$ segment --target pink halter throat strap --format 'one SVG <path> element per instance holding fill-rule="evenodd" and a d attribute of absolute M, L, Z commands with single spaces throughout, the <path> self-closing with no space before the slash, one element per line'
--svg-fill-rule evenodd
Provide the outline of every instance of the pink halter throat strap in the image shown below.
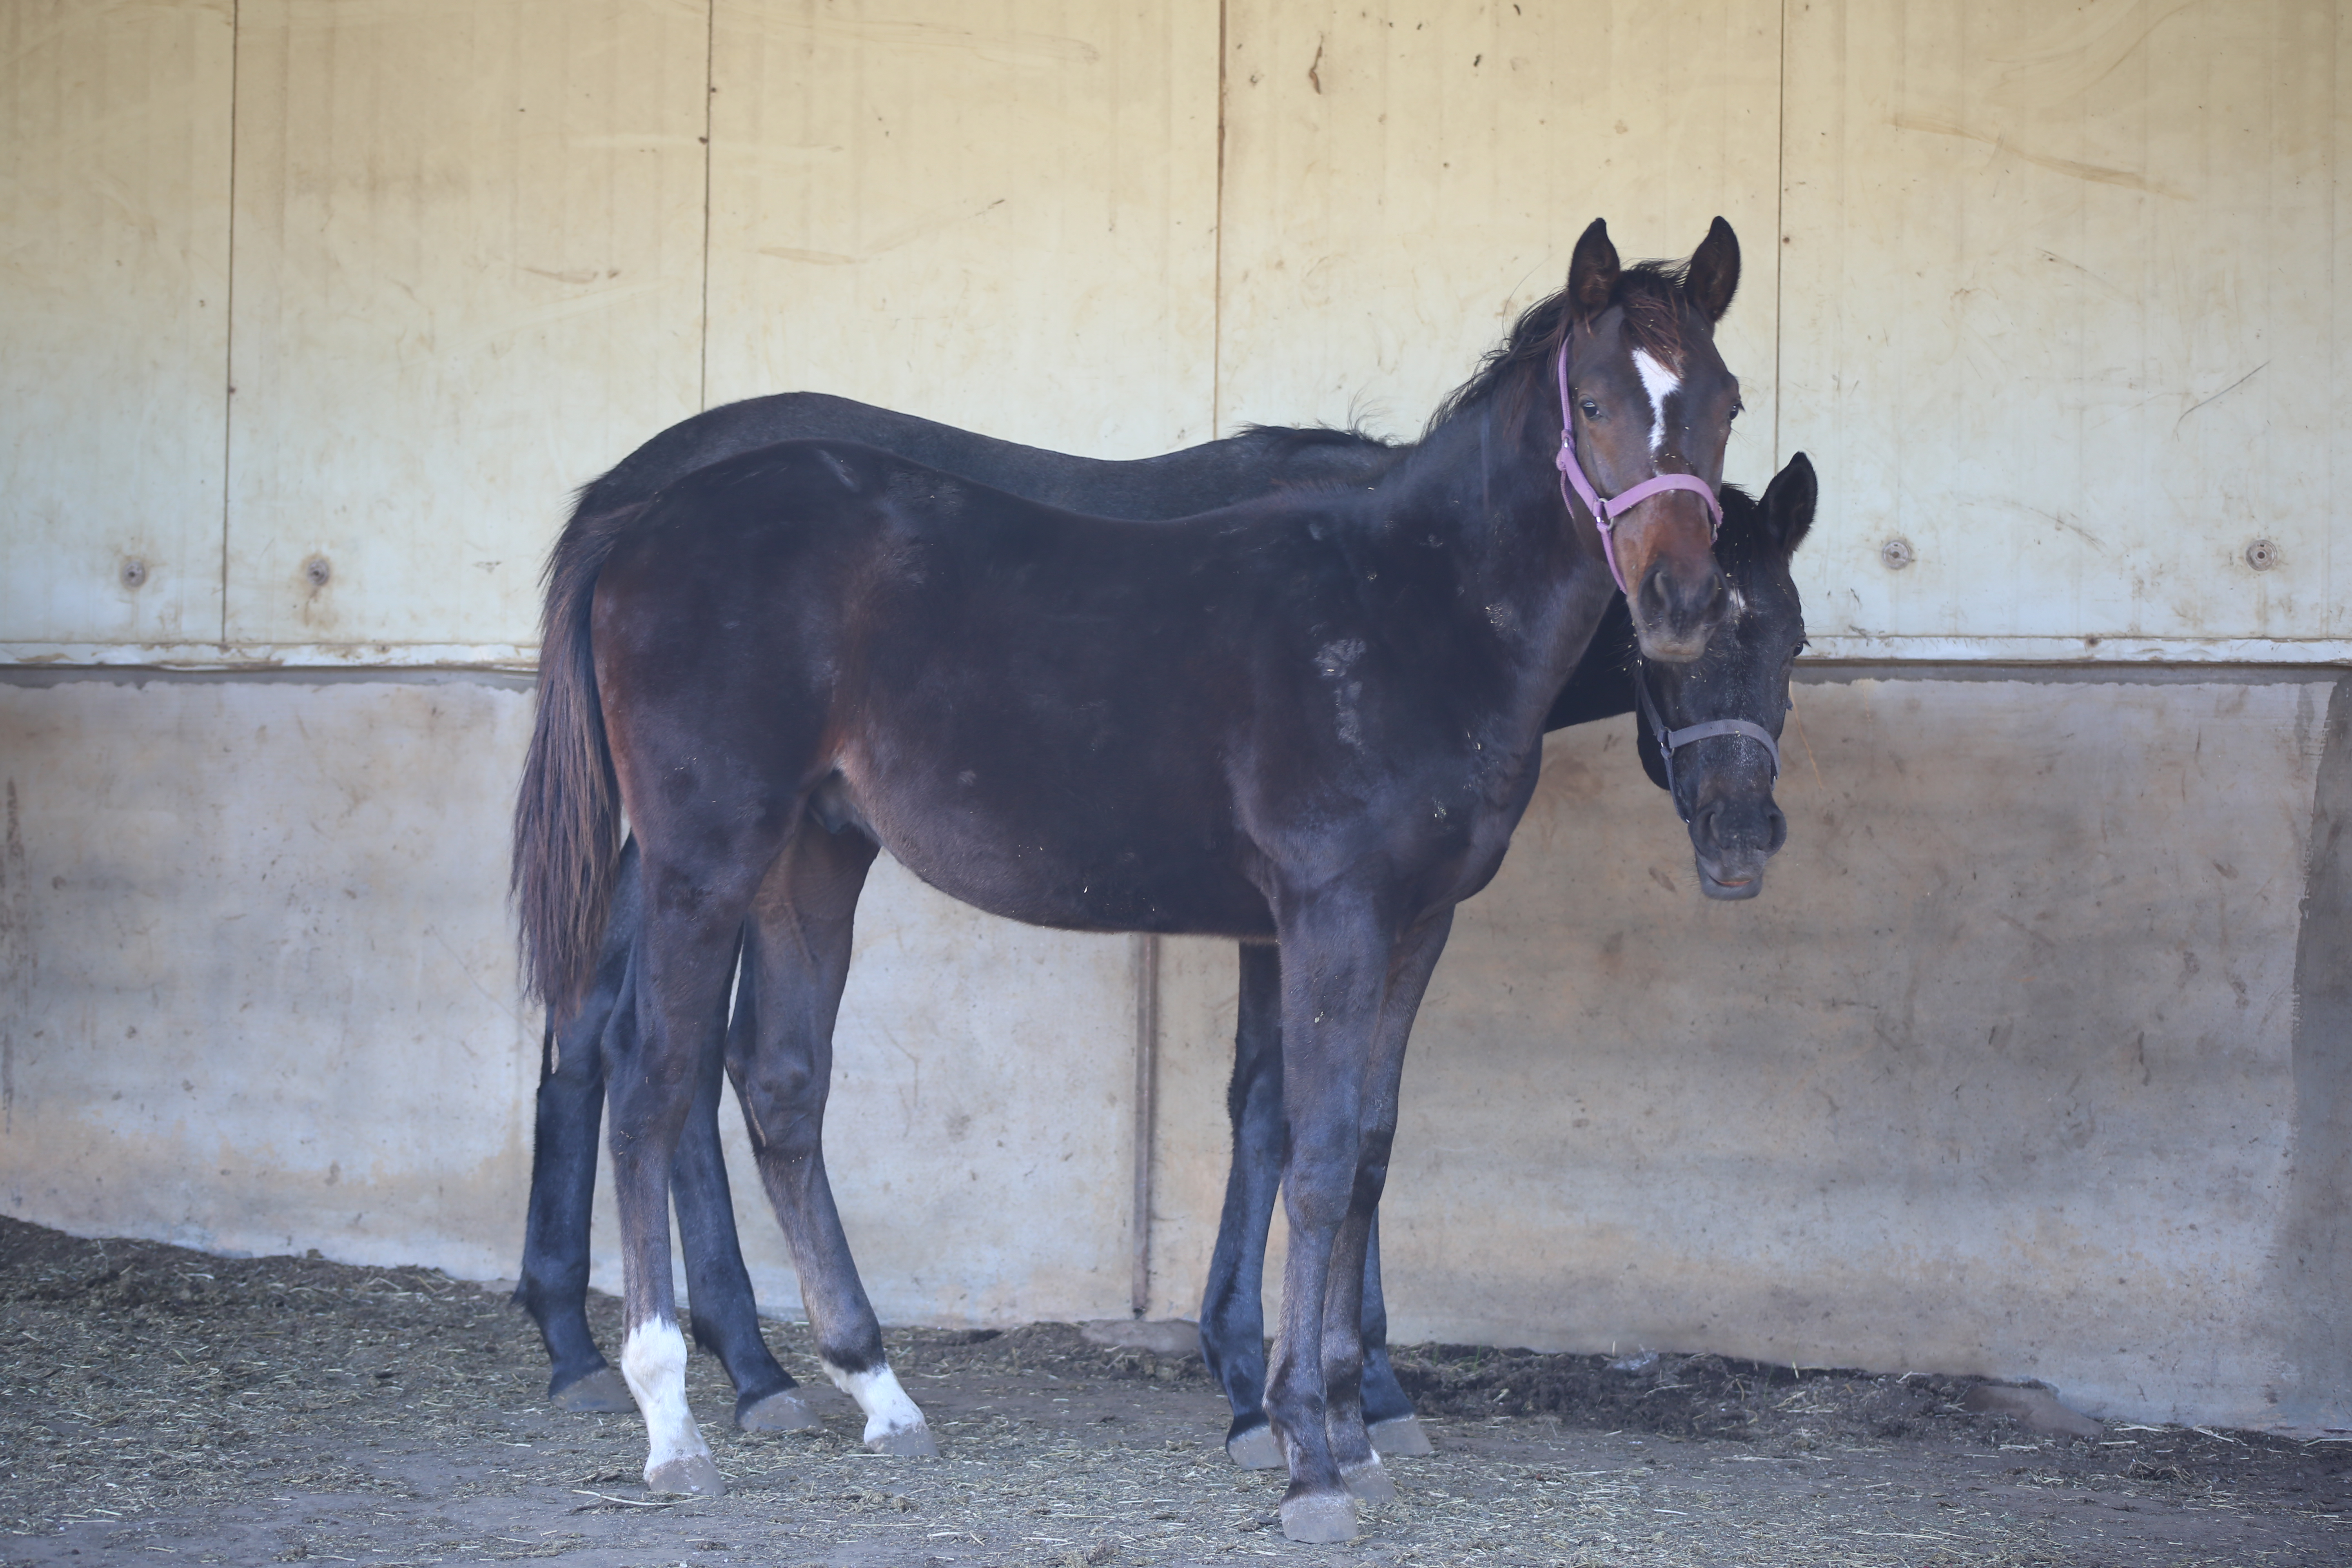
<path fill-rule="evenodd" d="M 1562 496 L 1572 515 L 1579 499 L 1595 521 L 1605 561 L 1617 587 L 1631 602 L 1633 595 L 1618 565 L 1613 541 L 1614 521 L 1643 500 L 1674 489 L 1694 491 L 1703 498 L 1711 518 L 1711 533 L 1719 533 L 1722 519 L 1720 503 L 1713 489 L 1696 476 L 1682 473 L 1659 474 L 1635 484 L 1612 498 L 1601 498 L 1576 456 L 1574 412 L 1567 374 L 1568 347 L 1575 329 L 1572 323 L 1559 348 L 1556 365 L 1563 426 L 1556 464 L 1562 477 Z"/>

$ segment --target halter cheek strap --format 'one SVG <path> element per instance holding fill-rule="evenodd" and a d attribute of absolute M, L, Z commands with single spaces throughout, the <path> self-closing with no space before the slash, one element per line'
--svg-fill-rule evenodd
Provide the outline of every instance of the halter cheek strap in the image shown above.
<path fill-rule="evenodd" d="M 1570 489 L 1595 521 L 1605 560 L 1617 588 L 1631 600 L 1632 593 L 1618 565 L 1613 541 L 1614 521 L 1643 500 L 1674 489 L 1694 491 L 1703 499 L 1711 518 L 1711 532 L 1719 533 L 1723 513 L 1714 490 L 1696 476 L 1684 473 L 1659 474 L 1634 485 L 1612 498 L 1601 498 L 1584 471 L 1575 451 L 1574 417 L 1567 374 L 1568 347 L 1574 330 L 1571 326 L 1559 351 L 1556 365 L 1563 426 L 1556 464 L 1562 477 L 1562 498 L 1573 514 L 1576 500 L 1570 499 Z"/>
<path fill-rule="evenodd" d="M 1666 787 L 1685 824 L 1691 819 L 1675 789 L 1674 758 L 1676 750 L 1702 740 L 1720 736 L 1742 736 L 1760 742 L 1766 749 L 1771 762 L 1773 780 L 1776 784 L 1780 770 L 1780 756 L 1777 740 L 1760 725 L 1740 719 L 1712 720 L 1676 730 L 1668 730 L 1651 698 L 1646 681 L 1637 669 L 1635 682 L 1642 716 L 1655 735 L 1666 777 Z"/>

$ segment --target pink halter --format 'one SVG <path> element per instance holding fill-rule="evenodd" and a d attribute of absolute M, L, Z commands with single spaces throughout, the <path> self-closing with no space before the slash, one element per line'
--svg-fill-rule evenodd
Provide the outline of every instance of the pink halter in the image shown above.
<path fill-rule="evenodd" d="M 1562 497 L 1572 514 L 1575 509 L 1570 487 L 1594 519 L 1607 564 L 1619 591 L 1631 601 L 1633 595 L 1617 564 L 1613 542 L 1613 522 L 1640 501 L 1670 489 L 1687 489 L 1701 495 L 1709 511 L 1712 532 L 1719 532 L 1722 518 L 1720 504 L 1713 489 L 1696 476 L 1684 473 L 1659 474 L 1633 485 L 1614 497 L 1602 500 L 1585 473 L 1576 455 L 1574 416 L 1567 375 L 1568 349 L 1574 329 L 1572 324 L 1559 349 L 1556 365 L 1563 424 L 1561 445 L 1555 462 L 1562 477 Z"/>

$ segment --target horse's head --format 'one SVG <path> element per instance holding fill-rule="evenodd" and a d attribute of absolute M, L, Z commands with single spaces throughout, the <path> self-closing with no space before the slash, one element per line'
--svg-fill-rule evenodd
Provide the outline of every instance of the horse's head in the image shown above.
<path fill-rule="evenodd" d="M 1727 580 L 1725 616 L 1698 659 L 1681 663 L 1639 662 L 1635 670 L 1640 752 L 1649 776 L 1670 793 L 1689 830 L 1703 892 L 1714 900 L 1746 899 L 1760 891 L 1764 864 L 1786 842 L 1787 820 L 1772 800 L 1791 665 L 1805 638 L 1801 601 L 1790 573 L 1790 556 L 1811 525 L 1818 492 L 1814 470 L 1801 452 L 1774 478 L 1759 505 L 1730 487 L 1722 490 L 1725 521 L 1716 548 Z"/>
<path fill-rule="evenodd" d="M 1717 353 L 1712 331 L 1732 300 L 1740 269 L 1738 240 L 1719 216 L 1686 265 L 1622 267 L 1600 219 L 1582 235 L 1572 256 L 1558 376 L 1565 404 L 1562 469 L 1601 529 L 1603 548 L 1628 601 L 1644 658 L 1675 663 L 1698 658 L 1728 609 L 1727 585 L 1712 550 L 1713 491 L 1718 488 L 1730 423 L 1739 410 L 1738 384 Z"/>

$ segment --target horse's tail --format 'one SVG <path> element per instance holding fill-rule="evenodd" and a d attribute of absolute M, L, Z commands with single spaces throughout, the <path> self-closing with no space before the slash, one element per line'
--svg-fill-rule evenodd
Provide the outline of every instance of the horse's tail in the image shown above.
<path fill-rule="evenodd" d="M 612 901 L 624 829 L 618 785 L 602 716 L 591 645 L 591 608 L 599 572 L 631 523 L 646 510 L 642 504 L 593 512 L 583 494 L 547 563 L 536 718 L 518 795 L 513 835 L 510 889 L 518 910 L 526 987 L 554 1013 L 572 1008 L 593 972 Z"/>

